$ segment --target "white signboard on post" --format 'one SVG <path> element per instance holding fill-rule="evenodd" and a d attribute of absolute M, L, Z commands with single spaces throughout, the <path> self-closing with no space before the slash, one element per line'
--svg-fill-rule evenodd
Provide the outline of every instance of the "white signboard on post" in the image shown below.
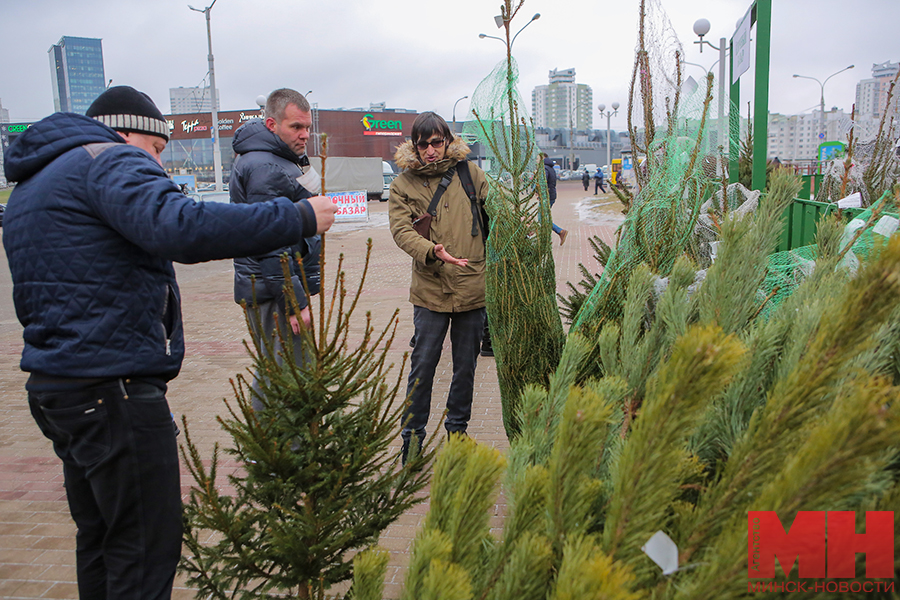
<path fill-rule="evenodd" d="M 738 22 L 735 33 L 732 39 L 733 62 L 732 81 L 732 85 L 737 82 L 740 76 L 749 69 L 751 59 L 750 44 L 751 19 L 752 5 L 748 10 L 743 18 Z"/>
<path fill-rule="evenodd" d="M 368 221 L 367 192 L 363 190 L 358 191 L 330 192 L 326 194 L 338 208 L 335 218 L 336 222 L 351 221 L 358 221 L 356 220 Z"/>

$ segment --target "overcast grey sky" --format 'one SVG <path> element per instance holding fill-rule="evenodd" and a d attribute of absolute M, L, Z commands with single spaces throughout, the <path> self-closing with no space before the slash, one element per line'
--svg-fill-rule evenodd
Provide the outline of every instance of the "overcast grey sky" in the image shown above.
<path fill-rule="evenodd" d="M 322 108 L 367 107 L 372 102 L 386 102 L 389 107 L 437 111 L 449 119 L 455 100 L 470 93 L 504 56 L 501 42 L 477 38 L 479 32 L 500 35 L 493 22 L 501 0 L 455 0 L 446 3 L 411 0 L 218 0 L 212 11 L 213 52 L 222 111 L 254 108 L 256 97 L 281 86 L 305 92 Z M 185 0 L 0 0 L 0 54 L 3 66 L 0 81 L 0 99 L 14 121 L 37 120 L 53 111 L 48 50 L 62 35 L 102 38 L 106 77 L 147 92 L 164 112 L 169 112 L 168 88 L 198 85 L 207 75 L 207 41 L 204 15 L 190 10 Z M 792 78 L 793 72 L 823 79 L 852 63 L 857 67 L 831 79 L 825 87 L 825 105 L 851 110 L 857 81 L 871 76 L 872 63 L 900 60 L 900 0 L 773 0 L 772 53 L 770 111 L 795 114 L 818 106 L 820 90 L 816 82 Z M 527 0 L 515 24 L 517 29 L 535 13 L 542 13 L 517 39 L 513 50 L 521 69 L 520 92 L 529 101 L 533 86 L 546 84 L 549 69 L 576 68 L 577 81 L 593 87 L 594 104 L 618 101 L 625 105 L 637 36 L 638 0 Z M 710 42 L 733 34 L 736 21 L 748 10 L 751 0 L 661 0 L 689 60 L 711 66 L 718 55 L 707 47 L 701 55 L 693 40 L 692 23 L 701 16 L 711 21 Z M 460 101 L 455 115 L 461 120 L 468 109 L 468 100 Z M 611 120 L 613 128 L 624 125 L 624 110 Z M 686 73 L 698 80 L 703 71 L 688 65 Z M 212 0 L 189 0 L 197 8 L 205 8 Z M 601 125 L 595 112 L 594 128 Z"/>

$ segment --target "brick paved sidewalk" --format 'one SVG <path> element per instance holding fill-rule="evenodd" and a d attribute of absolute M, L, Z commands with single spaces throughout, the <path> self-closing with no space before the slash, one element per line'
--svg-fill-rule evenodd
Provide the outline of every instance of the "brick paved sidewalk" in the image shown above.
<path fill-rule="evenodd" d="M 74 563 L 74 528 L 66 504 L 61 465 L 30 416 L 24 392 L 25 375 L 17 367 L 22 346 L 21 331 L 12 309 L 10 276 L 4 254 L 0 267 L 0 387 L 3 402 L 0 406 L 0 599 L 77 598 Z M 187 356 L 180 376 L 170 384 L 168 398 L 174 414 L 187 416 L 193 438 L 205 456 L 211 456 L 213 443 L 229 444 L 214 417 L 224 412 L 223 398 L 232 398 L 230 379 L 251 365 L 241 341 L 247 336 L 242 313 L 232 299 L 232 270 L 230 260 L 176 267 L 182 292 Z M 369 224 L 338 224 L 326 237 L 326 277 L 332 282 L 338 254 L 344 253 L 349 293 L 355 293 L 368 237 L 373 239 L 372 259 L 356 320 L 368 309 L 376 326 L 383 325 L 399 307 L 399 327 L 390 359 L 399 366 L 412 333 L 412 308 L 408 301 L 410 259 L 394 245 L 387 227 L 387 203 L 371 202 Z M 567 280 L 575 283 L 581 278 L 577 266 L 580 261 L 597 271 L 587 239 L 596 234 L 612 245 L 615 228 L 622 219 L 612 195 L 596 197 L 584 192 L 579 181 L 559 182 L 559 199 L 553 210 L 555 223 L 571 231 L 564 246 L 553 236 L 558 291 L 565 293 Z M 508 445 L 503 428 L 494 359 L 481 357 L 477 368 L 475 397 L 469 433 L 475 440 L 505 450 Z M 382 535 L 381 544 L 392 552 L 385 592 L 388 598 L 398 598 L 413 537 L 428 508 L 427 500 L 409 511 Z M 434 381 L 434 409 L 428 433 L 435 429 L 451 375 L 449 340 Z M 194 592 L 178 577 L 173 598 L 194 598 Z M 500 530 L 505 507 L 501 496 L 495 508 L 492 526 Z M 193 481 L 182 465 L 182 483 L 185 494 Z M 586 207 L 588 201 L 601 206 Z"/>

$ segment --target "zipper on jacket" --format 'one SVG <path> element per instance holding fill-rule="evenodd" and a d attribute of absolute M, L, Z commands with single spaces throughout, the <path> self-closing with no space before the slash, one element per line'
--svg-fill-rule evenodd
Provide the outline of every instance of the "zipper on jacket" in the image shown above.
<path fill-rule="evenodd" d="M 165 344 L 165 354 L 171 357 L 171 339 L 174 329 L 173 317 L 169 313 L 170 309 L 174 311 L 175 305 L 174 299 L 175 295 L 171 285 L 167 284 L 165 288 L 165 295 L 161 319 L 161 324 L 164 330 Z"/>

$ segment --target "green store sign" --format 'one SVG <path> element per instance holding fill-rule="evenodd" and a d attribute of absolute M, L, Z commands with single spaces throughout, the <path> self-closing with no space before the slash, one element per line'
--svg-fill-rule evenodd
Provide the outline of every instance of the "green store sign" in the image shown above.
<path fill-rule="evenodd" d="M 363 117 L 362 122 L 367 131 L 380 130 L 402 130 L 402 122 L 398 120 L 394 121 L 388 120 L 375 119 L 372 114 L 367 114 Z"/>

